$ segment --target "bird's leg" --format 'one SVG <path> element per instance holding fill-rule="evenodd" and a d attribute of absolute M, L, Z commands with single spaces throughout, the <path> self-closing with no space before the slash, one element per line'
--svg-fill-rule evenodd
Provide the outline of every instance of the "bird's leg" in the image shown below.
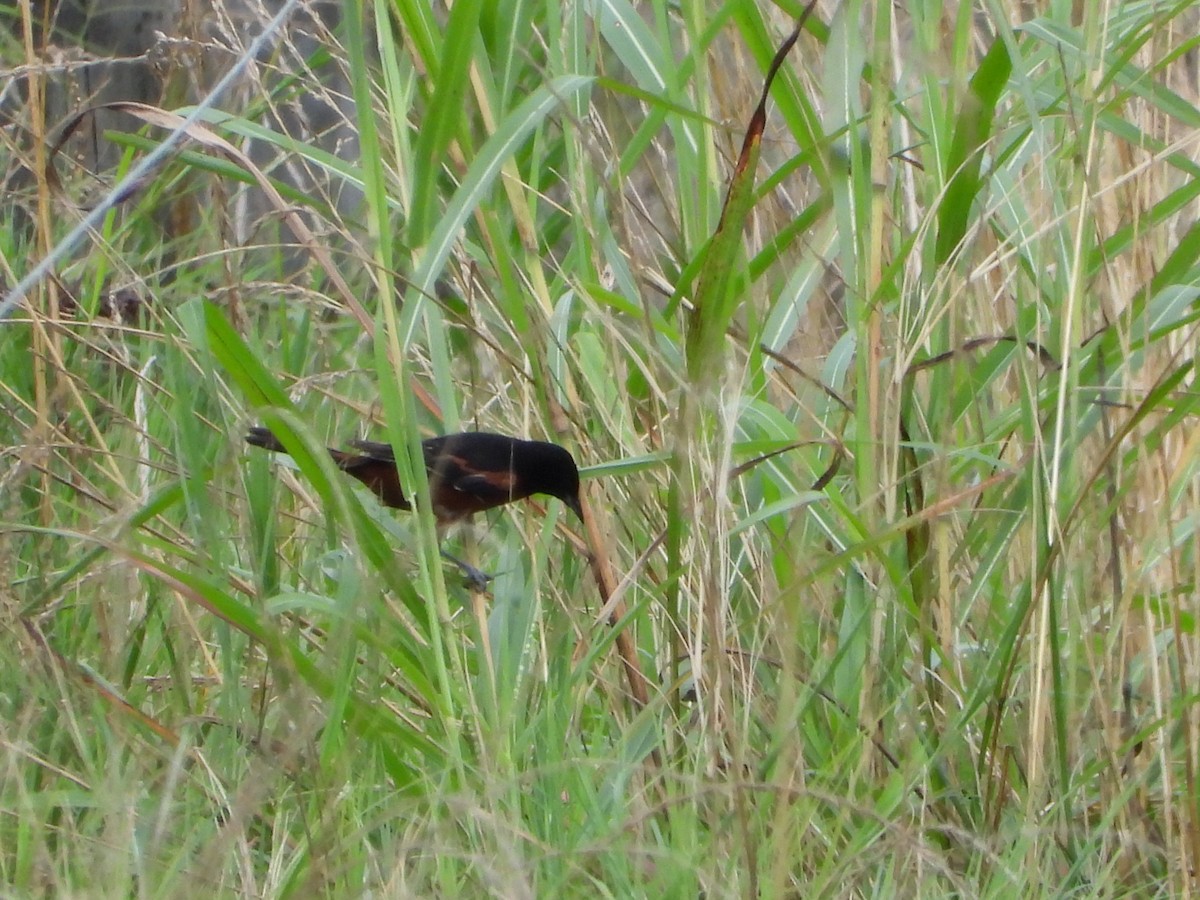
<path fill-rule="evenodd" d="M 457 566 L 462 572 L 469 587 L 474 591 L 482 593 L 487 591 L 488 583 L 495 577 L 459 559 L 442 549 L 440 553 L 442 557 Z"/>

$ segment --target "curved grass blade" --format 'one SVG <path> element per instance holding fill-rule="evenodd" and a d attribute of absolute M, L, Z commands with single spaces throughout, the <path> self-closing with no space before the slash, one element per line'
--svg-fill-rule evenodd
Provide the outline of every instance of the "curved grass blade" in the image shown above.
<path fill-rule="evenodd" d="M 945 169 L 950 178 L 939 208 L 935 260 L 939 266 L 947 261 L 961 243 L 970 223 L 973 203 L 981 188 L 982 149 L 991 136 L 995 110 L 1013 69 L 1006 42 L 997 38 L 972 77 L 959 114 Z"/>
<path fill-rule="evenodd" d="M 755 201 L 754 182 L 766 117 L 766 106 L 772 84 L 785 58 L 798 39 L 805 22 L 815 5 L 813 0 L 805 9 L 793 30 L 780 46 L 768 70 L 759 102 L 750 120 L 717 227 L 708 249 L 698 282 L 688 328 L 686 354 L 689 376 L 694 383 L 705 380 L 720 368 L 716 364 L 721 343 L 738 306 L 737 293 L 732 289 L 739 280 L 735 272 L 736 260 L 742 249 L 742 229 Z"/>

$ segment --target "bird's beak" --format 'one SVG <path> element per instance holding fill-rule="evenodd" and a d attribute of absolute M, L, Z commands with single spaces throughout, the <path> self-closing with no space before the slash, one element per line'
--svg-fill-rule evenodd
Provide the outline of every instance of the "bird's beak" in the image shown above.
<path fill-rule="evenodd" d="M 574 512 L 581 522 L 583 521 L 584 517 L 580 497 L 577 495 L 564 498 L 563 499 L 568 508 Z"/>

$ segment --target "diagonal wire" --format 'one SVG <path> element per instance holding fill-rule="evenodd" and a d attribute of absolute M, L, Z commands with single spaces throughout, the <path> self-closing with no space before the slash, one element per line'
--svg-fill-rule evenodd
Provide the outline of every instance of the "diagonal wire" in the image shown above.
<path fill-rule="evenodd" d="M 286 0 L 278 12 L 251 44 L 237 62 L 196 106 L 188 116 L 151 152 L 137 165 L 62 239 L 50 251 L 0 302 L 0 322 L 6 319 L 27 294 L 29 290 L 51 271 L 60 261 L 69 255 L 86 235 L 97 226 L 110 209 L 116 206 L 181 144 L 188 132 L 215 103 L 220 96 L 243 74 L 294 11 L 300 0 Z"/>

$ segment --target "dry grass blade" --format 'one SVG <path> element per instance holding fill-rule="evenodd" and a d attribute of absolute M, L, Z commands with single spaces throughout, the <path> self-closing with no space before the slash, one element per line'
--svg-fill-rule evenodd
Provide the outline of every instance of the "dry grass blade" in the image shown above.
<path fill-rule="evenodd" d="M 203 123 L 188 123 L 184 116 L 147 104 L 128 101 L 119 101 L 94 106 L 77 113 L 66 122 L 59 137 L 48 155 L 46 176 L 57 185 L 57 176 L 54 169 L 54 158 L 80 123 L 99 108 L 124 113 L 148 124 L 167 129 L 181 129 L 188 138 L 207 149 L 217 151 L 241 167 L 254 178 L 259 187 L 304 247 L 317 261 L 338 292 L 342 302 L 359 323 L 365 333 L 374 331 L 373 320 L 342 275 L 332 256 L 291 205 L 282 196 L 271 180 L 249 156 Z M 123 202 L 143 185 L 137 184 L 117 197 L 116 202 Z"/>
<path fill-rule="evenodd" d="M 779 46 L 765 75 L 761 94 L 747 127 L 738 158 L 733 170 L 717 227 L 708 245 L 698 280 L 688 324 L 686 353 L 689 375 L 694 382 L 704 381 L 720 371 L 718 348 L 736 312 L 738 300 L 733 290 L 735 260 L 740 249 L 742 232 L 754 203 L 754 188 L 761 143 L 767 119 L 767 104 L 772 84 L 786 57 L 798 39 L 810 14 L 816 6 L 816 0 L 810 0 L 790 33 Z"/>

